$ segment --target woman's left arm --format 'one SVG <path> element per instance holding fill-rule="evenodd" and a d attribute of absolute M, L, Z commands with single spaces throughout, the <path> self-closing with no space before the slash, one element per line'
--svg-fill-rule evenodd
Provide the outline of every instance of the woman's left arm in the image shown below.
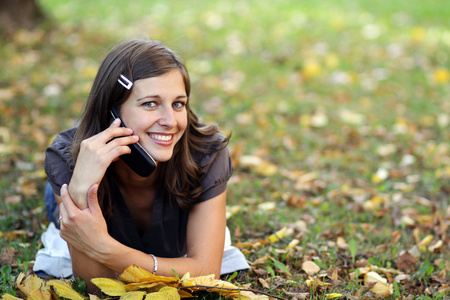
<path fill-rule="evenodd" d="M 154 260 L 150 255 L 124 245 L 112 238 L 105 229 L 104 220 L 100 221 L 101 213 L 98 203 L 96 194 L 88 195 L 88 208 L 80 211 L 73 203 L 65 185 L 61 193 L 64 208 L 62 212 L 64 226 L 62 226 L 61 235 L 68 243 L 76 247 L 81 252 L 116 272 L 121 273 L 130 265 L 137 265 L 152 273 L 154 269 Z M 177 258 L 163 258 L 157 257 L 158 264 L 156 274 L 163 276 L 174 276 L 173 269 L 181 276 L 188 272 L 193 276 L 215 274 L 219 279 L 224 246 L 226 219 L 226 190 L 219 195 L 213 198 L 195 205 L 190 211 L 187 228 L 187 257 Z M 98 230 L 99 224 L 102 229 Z M 89 193 L 95 189 L 90 189 Z"/>

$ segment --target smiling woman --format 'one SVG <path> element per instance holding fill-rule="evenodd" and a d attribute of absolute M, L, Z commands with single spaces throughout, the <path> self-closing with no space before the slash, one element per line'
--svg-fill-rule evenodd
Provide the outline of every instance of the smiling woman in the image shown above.
<path fill-rule="evenodd" d="M 225 211 L 227 182 L 232 173 L 231 161 L 227 148 L 228 138 L 220 134 L 217 126 L 201 124 L 189 105 L 190 84 L 187 70 L 181 60 L 175 53 L 159 42 L 143 40 L 130 40 L 120 44 L 109 53 L 101 65 L 96 77 L 79 126 L 60 133 L 46 152 L 46 171 L 58 205 L 56 214 L 60 216 L 55 225 L 60 225 L 60 235 L 68 244 L 73 274 L 84 279 L 92 292 L 95 287 L 90 284 L 90 279 L 96 277 L 115 277 L 130 265 L 137 265 L 159 275 L 172 276 L 174 269 L 179 275 L 189 272 L 193 275 L 219 274 L 249 268 L 240 252 L 237 266 L 222 268 L 226 229 Z M 157 165 L 155 171 L 146 177 L 139 176 L 123 156 L 133 159 L 133 145 L 138 145 L 143 156 L 150 155 Z M 48 269 L 40 268 L 43 264 L 38 252 L 34 269 L 49 273 Z M 109 112 L 115 109 L 120 113 L 113 123 Z"/>

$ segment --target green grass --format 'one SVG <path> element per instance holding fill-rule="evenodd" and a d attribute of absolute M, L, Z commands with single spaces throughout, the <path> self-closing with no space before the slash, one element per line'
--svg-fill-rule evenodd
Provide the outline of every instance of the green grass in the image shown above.
<path fill-rule="evenodd" d="M 241 209 L 227 221 L 235 241 L 255 244 L 285 226 L 297 229 L 274 244 L 242 248 L 250 262 L 267 255 L 273 258 L 252 267 L 268 271 L 266 279 L 276 275 L 281 279 L 272 282 L 270 293 L 288 298 L 291 292 L 310 292 L 311 299 L 326 299 L 325 293 L 337 292 L 354 296 L 358 290 L 362 299 L 373 296 L 362 283 L 350 280 L 349 274 L 366 261 L 379 267 L 397 269 L 398 256 L 429 234 L 433 235 L 432 244 L 442 239 L 444 246 L 434 252 L 421 251 L 415 270 L 408 273 L 414 279 L 398 284 L 400 294 L 418 299 L 445 299 L 450 293 L 438 292 L 440 275 L 449 277 L 448 237 L 444 233 L 449 220 L 450 162 L 449 136 L 450 86 L 450 58 L 448 52 L 450 41 L 449 21 L 450 7 L 442 1 L 365 1 L 361 0 L 281 1 L 252 1 L 242 2 L 206 1 L 200 4 L 190 1 L 78 1 L 39 0 L 51 21 L 36 31 L 19 31 L 14 37 L 0 37 L 0 207 L 0 249 L 15 248 L 13 262 L 0 263 L 0 293 L 14 293 L 14 277 L 21 271 L 27 271 L 40 245 L 39 238 L 48 223 L 43 206 L 43 153 L 55 134 L 73 125 L 79 116 L 97 68 L 107 51 L 120 40 L 131 37 L 151 37 L 161 40 L 184 57 L 191 74 L 193 108 L 205 122 L 218 122 L 224 131 L 233 133 L 230 148 L 235 164 L 235 172 L 229 184 L 228 206 L 241 205 Z M 307 276 L 301 267 L 305 259 L 313 259 L 330 276 L 335 269 L 340 279 L 328 288 L 310 290 L 305 283 Z M 254 155 L 277 166 L 276 173 L 269 175 L 239 163 L 242 155 Z M 232 279 L 263 290 L 254 272 Z M 337 237 L 357 241 L 350 249 L 336 247 Z M 304 196 L 305 202 L 297 207 L 290 206 L 288 200 L 291 196 Z M 379 169 L 386 169 L 390 175 L 379 183 L 373 177 Z M 289 254 L 283 250 L 294 237 L 301 241 Z M 275 202 L 275 210 L 264 211 L 259 204 Z M 418 222 L 413 226 L 405 224 L 405 215 Z M 274 261 L 286 266 L 292 276 L 284 272 Z M 307 230 L 298 230 L 298 221 L 304 221 Z M 304 181 L 306 174 L 316 172 L 314 179 Z M 369 200 L 383 198 L 382 203 Z M 423 295 L 426 287 L 431 294 Z"/>

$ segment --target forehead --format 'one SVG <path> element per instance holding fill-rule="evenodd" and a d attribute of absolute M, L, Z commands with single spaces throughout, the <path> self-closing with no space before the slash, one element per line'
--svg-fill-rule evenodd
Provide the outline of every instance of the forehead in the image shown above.
<path fill-rule="evenodd" d="M 135 81 L 133 87 L 132 91 L 132 95 L 142 96 L 142 94 L 152 93 L 161 94 L 159 93 L 168 94 L 176 93 L 177 95 L 181 93 L 186 95 L 185 86 L 182 74 L 179 70 L 174 69 L 159 76 L 142 79 Z"/>

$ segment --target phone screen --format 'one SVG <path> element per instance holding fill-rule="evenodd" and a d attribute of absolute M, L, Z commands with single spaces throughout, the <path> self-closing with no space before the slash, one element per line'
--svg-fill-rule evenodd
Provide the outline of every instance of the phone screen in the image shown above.
<path fill-rule="evenodd" d="M 135 173 L 142 177 L 148 177 L 153 173 L 156 168 L 156 162 L 146 150 L 137 142 L 133 144 L 128 145 L 131 150 L 131 154 L 125 154 L 119 157 L 135 172 Z M 111 110 L 112 121 L 118 118 L 121 120 L 121 127 L 126 127 L 117 109 L 113 107 Z"/>

